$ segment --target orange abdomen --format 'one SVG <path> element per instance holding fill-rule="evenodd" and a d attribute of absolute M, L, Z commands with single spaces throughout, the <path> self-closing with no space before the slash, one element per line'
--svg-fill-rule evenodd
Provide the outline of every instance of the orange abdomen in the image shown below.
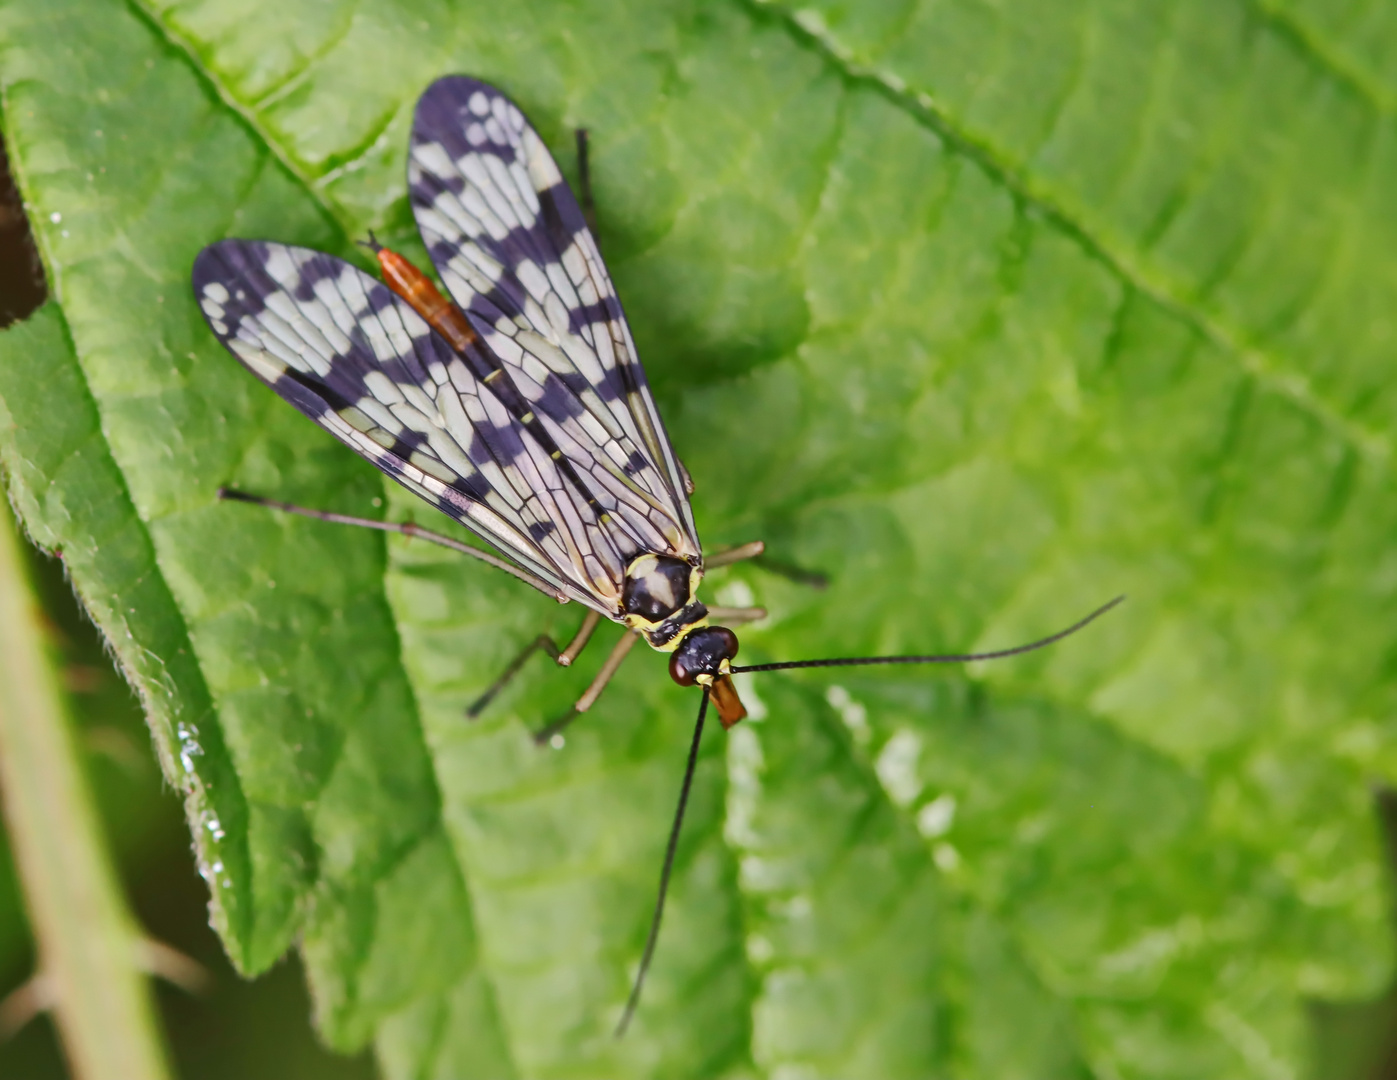
<path fill-rule="evenodd" d="M 477 336 L 459 308 L 442 294 L 428 277 L 402 256 L 382 246 L 374 245 L 374 250 L 382 271 L 385 282 L 392 291 L 403 299 L 416 311 L 456 349 L 462 352 L 477 341 Z"/>

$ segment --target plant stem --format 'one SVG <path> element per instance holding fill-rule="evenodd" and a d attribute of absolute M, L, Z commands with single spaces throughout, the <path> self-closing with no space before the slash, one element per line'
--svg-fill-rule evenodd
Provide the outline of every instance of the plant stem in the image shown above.
<path fill-rule="evenodd" d="M 55 672 L 46 651 L 41 613 L 25 570 L 20 538 L 5 500 L 0 497 L 0 796 L 38 953 L 38 962 L 72 1074 L 78 1080 L 164 1080 L 169 1074 L 149 986 L 137 966 L 139 933 L 125 905 L 104 841 Z"/>

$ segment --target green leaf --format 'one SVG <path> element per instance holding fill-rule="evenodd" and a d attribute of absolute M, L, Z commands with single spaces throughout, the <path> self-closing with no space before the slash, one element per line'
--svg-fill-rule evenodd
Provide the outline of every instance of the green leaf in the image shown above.
<path fill-rule="evenodd" d="M 1392 945 L 1369 783 L 1397 781 L 1391 356 L 1397 259 L 1392 21 L 1308 2 L 759 4 L 308 2 L 6 0 L 0 6 L 3 127 L 55 295 L 44 312 L 0 337 L 0 454 L 28 529 L 63 554 L 77 588 L 145 702 L 167 775 L 185 791 L 218 928 L 235 963 L 254 974 L 299 942 L 326 1040 L 345 1049 L 373 1040 L 389 1077 L 1292 1077 L 1306 1068 L 1306 999 L 1369 997 L 1388 979 Z M 667 682 L 661 657 L 635 658 L 558 754 L 536 752 L 526 734 L 581 691 L 616 628 L 566 673 L 537 662 L 484 721 L 465 723 L 461 709 L 540 630 L 566 635 L 580 618 L 493 571 L 414 544 L 216 502 L 220 483 L 345 512 L 438 520 L 256 383 L 212 340 L 188 294 L 189 265 L 202 244 L 229 235 L 273 237 L 359 258 L 350 241 L 371 228 L 420 260 L 402 180 L 410 110 L 425 84 L 450 71 L 491 79 L 516 98 L 570 170 L 572 128 L 591 130 L 601 238 L 676 445 L 696 480 L 699 527 L 709 549 L 761 536 L 779 560 L 828 574 L 821 593 L 748 565 L 713 573 L 709 596 L 765 603 L 772 618 L 743 634 L 744 657 L 795 658 L 1006 646 L 1051 631 L 1120 591 L 1131 601 L 1091 630 L 1040 655 L 966 669 L 775 674 L 745 684 L 753 721 L 707 737 L 657 962 L 632 1035 L 609 1038 L 640 952 L 696 699 Z"/>

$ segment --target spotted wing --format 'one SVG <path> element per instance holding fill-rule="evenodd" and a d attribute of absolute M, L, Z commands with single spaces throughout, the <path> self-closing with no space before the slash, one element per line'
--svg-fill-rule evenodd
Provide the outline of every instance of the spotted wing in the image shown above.
<path fill-rule="evenodd" d="M 490 85 L 463 76 L 436 81 L 418 101 L 410 149 L 409 192 L 419 228 L 443 282 L 590 491 L 626 492 L 628 502 L 646 506 L 646 525 L 660 530 L 661 544 L 634 537 L 645 549 L 687 558 L 699 556 L 701 550 L 687 496 L 687 478 L 671 447 L 642 370 L 619 300 L 579 207 L 542 140 L 511 101 Z"/>
<path fill-rule="evenodd" d="M 485 539 L 558 592 L 612 617 L 617 616 L 626 561 L 597 521 L 605 512 L 581 491 L 553 454 L 425 321 L 381 284 L 343 260 L 307 249 L 266 242 L 227 240 L 205 247 L 193 266 L 193 288 L 209 325 L 233 354 L 276 392 L 390 476 Z"/>

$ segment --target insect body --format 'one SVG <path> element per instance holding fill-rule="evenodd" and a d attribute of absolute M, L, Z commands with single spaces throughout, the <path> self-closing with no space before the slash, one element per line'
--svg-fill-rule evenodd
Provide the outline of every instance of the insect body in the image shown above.
<path fill-rule="evenodd" d="M 282 396 L 397 480 L 496 546 L 534 586 L 627 626 L 660 651 L 678 651 L 686 680 L 720 687 L 715 698 L 726 726 L 744 715 L 727 673 L 733 655 L 718 656 L 713 643 L 737 639 L 708 634 L 687 645 L 688 636 L 707 627 L 708 610 L 696 597 L 705 563 L 688 501 L 689 481 L 664 432 L 620 305 L 584 216 L 539 136 L 504 94 L 476 80 L 454 76 L 432 84 L 418 104 L 410 150 L 409 191 L 419 228 L 453 303 L 406 260 L 374 244 L 388 288 L 341 260 L 310 250 L 261 241 L 226 240 L 206 247 L 194 264 L 193 286 L 209 324 L 234 354 Z"/>
<path fill-rule="evenodd" d="M 467 712 L 477 714 L 537 646 L 570 664 L 603 616 L 629 628 L 572 714 L 541 732 L 545 737 L 588 706 L 638 637 L 670 656 L 670 675 L 681 685 L 701 685 L 703 693 L 646 948 L 618 1033 L 630 1020 L 653 951 L 708 704 L 714 702 L 725 727 L 746 715 L 730 677 L 733 672 L 867 664 L 914 664 L 996 658 L 1035 649 L 1075 632 L 1119 600 L 1049 638 L 993 653 L 795 661 L 733 668 L 738 638 L 729 628 L 709 625 L 710 614 L 732 622 L 761 616 L 760 609 L 709 609 L 697 598 L 705 568 L 759 554 L 757 543 L 704 559 L 688 498 L 693 486 L 667 439 L 616 294 L 584 216 L 543 142 L 516 106 L 495 88 L 467 77 L 435 81 L 418 102 L 409 153 L 408 192 L 419 229 L 450 300 L 410 263 L 371 240 L 387 285 L 337 257 L 274 242 L 228 239 L 205 247 L 193 265 L 193 288 L 209 326 L 234 355 L 282 397 L 397 481 L 491 544 L 499 556 L 419 528 L 309 510 L 225 490 L 220 494 L 310 516 L 422 536 L 492 564 L 562 602 L 578 602 L 590 610 L 574 640 L 563 650 L 541 636 Z"/>
<path fill-rule="evenodd" d="M 683 686 L 700 682 L 711 687 L 724 727 L 730 727 L 746 715 L 727 669 L 737 652 L 737 637 L 724 627 L 707 628 L 708 608 L 696 598 L 704 567 L 701 551 L 686 550 L 681 558 L 677 553 L 649 550 L 635 556 L 626 567 L 617 608 L 605 613 L 641 636 L 656 650 L 675 653 L 670 669 L 672 677 Z M 467 352 L 476 340 L 475 332 L 459 309 L 444 298 L 429 279 L 406 260 L 371 239 L 367 246 L 375 251 L 387 284 L 460 352 Z M 692 484 L 680 463 L 674 458 L 682 476 L 684 496 L 692 493 Z M 699 547 L 689 515 L 691 548 Z"/>

